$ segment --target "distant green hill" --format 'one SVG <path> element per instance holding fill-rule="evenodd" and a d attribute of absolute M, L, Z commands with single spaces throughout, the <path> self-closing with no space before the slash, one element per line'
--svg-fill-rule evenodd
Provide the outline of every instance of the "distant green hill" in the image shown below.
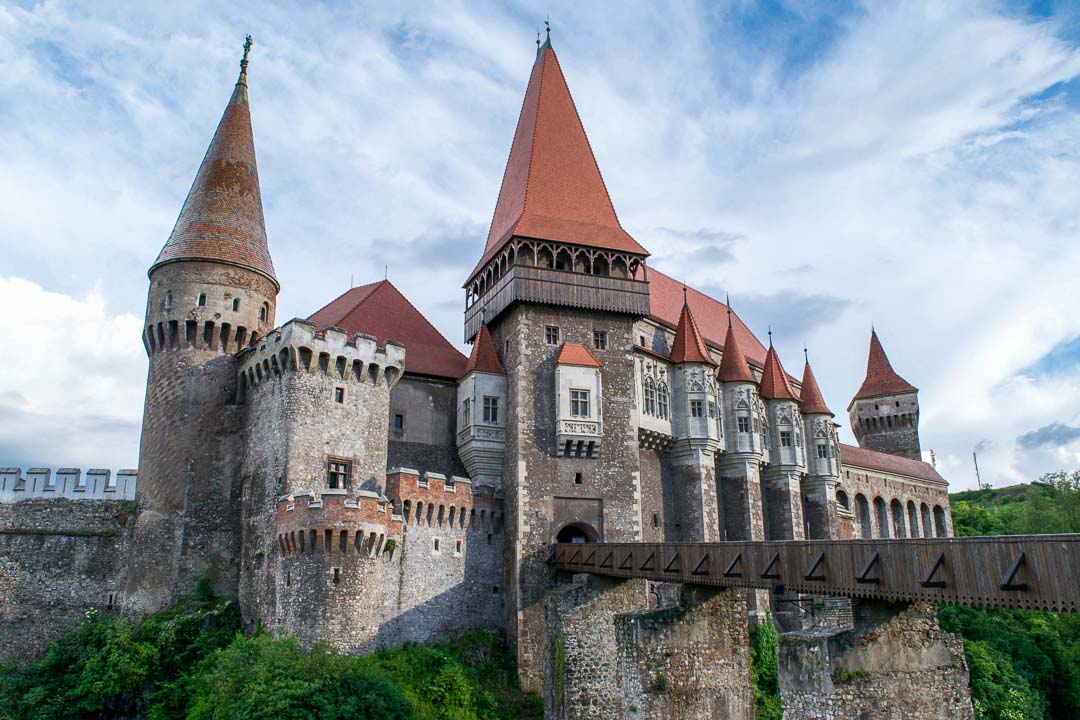
<path fill-rule="evenodd" d="M 1074 614 L 941 607 L 939 616 L 943 630 L 960 633 L 964 638 L 977 720 L 1074 720 L 1080 717 L 1080 617 Z M 1080 472 L 1047 474 L 1037 482 L 1000 488 L 965 491 L 950 495 L 955 535 L 1038 534 L 1080 532 Z"/>

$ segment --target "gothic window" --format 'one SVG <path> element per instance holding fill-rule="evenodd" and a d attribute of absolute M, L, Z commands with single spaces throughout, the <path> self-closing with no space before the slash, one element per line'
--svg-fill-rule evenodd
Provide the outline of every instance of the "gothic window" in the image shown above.
<path fill-rule="evenodd" d="M 649 415 L 657 415 L 656 398 L 656 391 L 654 383 L 651 378 L 646 378 L 644 386 L 644 412 Z"/>
<path fill-rule="evenodd" d="M 586 390 L 570 390 L 571 402 L 571 417 L 590 417 L 590 391 Z"/>
<path fill-rule="evenodd" d="M 463 401 L 463 425 L 466 426 L 470 425 L 471 421 L 471 400 L 467 398 Z"/>
<path fill-rule="evenodd" d="M 485 423 L 494 424 L 498 422 L 499 406 L 499 398 L 491 396 L 484 396 L 483 401 L 483 419 Z"/>
<path fill-rule="evenodd" d="M 703 402 L 702 400 L 690 400 L 690 413 L 691 417 L 703 417 L 704 413 Z"/>
<path fill-rule="evenodd" d="M 783 447 L 792 447 L 792 432 L 789 430 L 781 430 L 779 434 L 780 436 L 780 445 Z"/>
<path fill-rule="evenodd" d="M 560 336 L 559 327 L 555 326 L 546 326 L 545 331 L 545 341 L 547 345 L 558 345 L 560 341 Z"/>
<path fill-rule="evenodd" d="M 261 321 L 265 321 L 268 319 L 269 307 L 268 303 L 264 302 L 260 308 L 259 317 Z"/>
<path fill-rule="evenodd" d="M 737 417 L 737 426 L 738 432 L 743 433 L 750 433 L 750 421 L 748 417 L 741 415 Z"/>
<path fill-rule="evenodd" d="M 327 482 L 328 487 L 332 489 L 346 489 L 349 485 L 349 480 L 351 472 L 351 463 L 347 461 L 339 459 L 331 459 L 328 461 Z"/>
<path fill-rule="evenodd" d="M 199 293 L 197 300 L 197 305 L 200 307 L 205 307 L 206 303 L 206 297 L 205 293 Z"/>
<path fill-rule="evenodd" d="M 658 387 L 658 413 L 660 418 L 665 419 L 669 418 L 669 401 L 668 388 L 666 383 L 660 383 Z"/>
<path fill-rule="evenodd" d="M 607 335 L 605 331 L 593 331 L 593 340 L 595 349 L 600 350 L 607 350 Z"/>

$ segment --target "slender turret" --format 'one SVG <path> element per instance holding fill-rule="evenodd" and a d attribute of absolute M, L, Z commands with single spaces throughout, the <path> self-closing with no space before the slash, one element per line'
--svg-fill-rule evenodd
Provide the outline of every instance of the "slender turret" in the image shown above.
<path fill-rule="evenodd" d="M 865 380 L 847 408 L 852 429 L 861 447 L 921 461 L 921 449 L 918 430 L 919 412 L 918 389 L 899 376 L 892 367 L 875 330 L 872 329 Z"/>

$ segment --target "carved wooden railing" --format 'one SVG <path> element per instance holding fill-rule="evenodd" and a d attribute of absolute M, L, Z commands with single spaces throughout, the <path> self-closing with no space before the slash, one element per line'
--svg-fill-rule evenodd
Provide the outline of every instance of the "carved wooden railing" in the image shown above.
<path fill-rule="evenodd" d="M 683 544 L 611 543 L 554 544 L 554 566 L 562 571 L 724 587 L 741 587 L 820 595 L 835 595 L 900 602 L 926 601 L 939 604 L 1078 612 L 1080 603 L 1080 534 L 1063 535 L 1007 536 L 923 539 L 689 543 Z"/>

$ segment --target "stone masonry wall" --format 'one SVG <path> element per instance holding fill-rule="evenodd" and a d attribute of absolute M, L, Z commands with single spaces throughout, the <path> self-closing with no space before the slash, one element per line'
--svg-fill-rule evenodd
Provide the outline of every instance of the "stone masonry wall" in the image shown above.
<path fill-rule="evenodd" d="M 969 677 L 960 636 L 940 632 L 935 607 L 927 604 L 899 605 L 855 600 L 853 607 L 855 629 L 848 632 L 805 632 L 780 635 L 780 682 L 785 720 L 840 720 L 854 717 L 863 720 L 970 720 L 973 716 L 968 684 Z"/>
<path fill-rule="evenodd" d="M 86 612 L 92 608 L 104 612 L 119 611 L 126 574 L 124 538 L 135 516 L 135 503 L 131 501 L 88 501 L 61 499 L 53 500 L 35 499 L 14 503 L 0 503 L 0 660 L 14 659 L 25 661 L 37 656 L 47 644 L 85 619 Z"/>

